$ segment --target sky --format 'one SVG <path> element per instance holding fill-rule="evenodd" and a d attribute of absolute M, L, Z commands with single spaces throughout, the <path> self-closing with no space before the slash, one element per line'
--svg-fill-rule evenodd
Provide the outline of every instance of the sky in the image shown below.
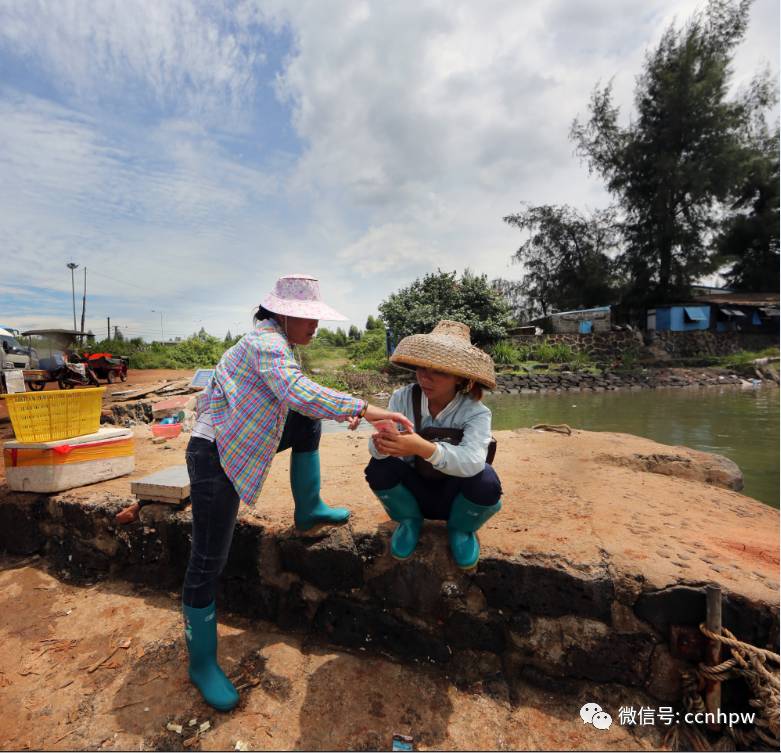
<path fill-rule="evenodd" d="M 521 202 L 568 204 L 583 210 L 607 206 L 611 199 L 578 159 L 568 135 L 573 118 L 585 115 L 592 88 L 612 80 L 623 123 L 631 117 L 633 87 L 645 56 L 671 22 L 682 23 L 703 4 L 688 0 L 395 0 L 391 3 L 329 0 L 188 2 L 179 0 L 0 0 L 0 324 L 22 329 L 73 326 L 70 261 L 75 263 L 76 310 L 80 319 L 84 267 L 87 275 L 86 329 L 105 335 L 108 316 L 126 337 L 184 337 L 202 328 L 217 336 L 248 331 L 254 310 L 281 274 L 308 273 L 319 278 L 323 299 L 360 328 L 385 297 L 436 269 L 518 279 L 522 270 L 510 260 L 522 237 L 501 218 L 521 209 Z M 777 0 L 754 0 L 747 37 L 735 56 L 733 90 L 740 90 L 764 66 L 777 76 L 779 60 L 779 5 Z"/>

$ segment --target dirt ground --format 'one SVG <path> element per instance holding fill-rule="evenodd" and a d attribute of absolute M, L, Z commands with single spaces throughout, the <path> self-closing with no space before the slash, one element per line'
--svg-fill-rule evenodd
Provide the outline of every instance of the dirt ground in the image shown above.
<path fill-rule="evenodd" d="M 179 610 L 179 595 L 137 590 L 127 584 L 109 581 L 90 586 L 73 586 L 53 578 L 41 561 L 0 560 L 0 747 L 4 750 L 235 750 L 240 743 L 250 750 L 390 750 L 393 733 L 412 734 L 419 749 L 480 750 L 640 750 L 659 749 L 661 728 L 622 727 L 617 721 L 606 731 L 583 723 L 578 713 L 583 704 L 596 701 L 616 717 L 619 705 L 641 705 L 631 691 L 603 686 L 568 697 L 526 686 L 520 704 L 509 703 L 504 687 L 457 689 L 444 676 L 427 667 L 405 665 L 369 654 L 337 652 L 280 632 L 274 626 L 221 614 L 220 663 L 241 690 L 240 706 L 226 715 L 207 707 L 186 676 L 186 654 Z"/>
<path fill-rule="evenodd" d="M 520 704 L 512 706 L 501 688 L 479 693 L 457 688 L 432 669 L 405 665 L 367 654 L 351 654 L 300 641 L 266 624 L 221 615 L 221 661 L 243 689 L 240 709 L 223 716 L 206 707 L 187 680 L 178 595 L 136 590 L 122 582 L 102 582 L 90 587 L 70 585 L 54 578 L 39 559 L 28 563 L 0 558 L 0 742 L 1 749 L 181 749 L 234 749 L 239 740 L 250 749 L 389 749 L 392 733 L 413 734 L 421 749 L 658 749 L 660 729 L 645 727 L 640 738 L 616 724 L 604 732 L 582 722 L 577 714 L 582 704 L 594 700 L 616 717 L 619 705 L 633 705 L 629 690 L 598 686 L 569 699 L 528 687 Z M 730 474 L 712 456 L 623 434 L 575 431 L 571 436 L 525 429 L 496 433 L 499 443 L 495 466 L 504 487 L 503 508 L 481 531 L 481 547 L 490 556 L 538 556 L 585 567 L 597 562 L 611 569 L 614 581 L 641 575 L 645 589 L 664 588 L 672 584 L 718 582 L 727 591 L 777 607 L 779 591 L 778 511 L 713 482 Z M 323 496 L 331 504 L 345 504 L 354 511 L 350 524 L 356 533 L 392 526 L 366 484 L 362 472 L 367 460 L 367 432 L 325 435 L 322 442 Z M 136 426 L 136 470 L 132 475 L 71 491 L 85 498 L 109 492 L 129 498 L 130 480 L 183 461 L 188 434 L 159 446 L 152 444 L 149 426 Z M 293 506 L 288 479 L 289 452 L 277 457 L 255 509 L 243 506 L 240 515 L 257 517 L 270 531 L 292 527 Z M 427 522 L 419 545 L 422 552 L 445 533 L 440 523 Z M 168 722 L 183 725 L 182 734 L 165 729 Z M 211 726 L 198 738 L 194 732 L 206 720 Z M 163 374 L 142 372 L 150 383 Z M 142 383 L 133 376 L 122 388 Z"/>

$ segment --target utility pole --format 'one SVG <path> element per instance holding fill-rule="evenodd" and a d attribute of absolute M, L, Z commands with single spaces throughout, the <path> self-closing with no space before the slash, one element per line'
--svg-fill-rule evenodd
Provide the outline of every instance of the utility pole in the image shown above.
<path fill-rule="evenodd" d="M 160 313 L 161 338 L 161 343 L 165 342 L 164 341 L 163 320 L 163 311 L 161 310 L 151 310 L 152 313 Z"/>
<path fill-rule="evenodd" d="M 107 316 L 107 340 L 111 340 L 111 331 L 110 318 L 111 317 Z"/>
<path fill-rule="evenodd" d="M 85 265 L 84 270 L 84 276 L 83 299 L 82 303 L 81 324 L 81 332 L 84 332 L 85 322 L 86 293 L 87 269 Z M 83 346 L 83 334 L 80 339 Z"/>
<path fill-rule="evenodd" d="M 73 326 L 74 332 L 76 329 L 75 299 L 75 286 L 74 271 L 79 265 L 70 261 L 66 266 L 71 270 L 72 278 L 72 293 L 73 315 Z"/>

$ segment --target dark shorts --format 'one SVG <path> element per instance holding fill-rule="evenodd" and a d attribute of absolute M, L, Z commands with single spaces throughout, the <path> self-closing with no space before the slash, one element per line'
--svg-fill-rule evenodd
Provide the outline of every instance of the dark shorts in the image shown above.
<path fill-rule="evenodd" d="M 398 458 L 391 457 L 381 460 L 372 458 L 365 470 L 365 476 L 372 490 L 379 491 L 392 488 L 400 483 L 405 485 L 415 497 L 425 519 L 448 520 L 453 501 L 459 493 L 475 504 L 490 506 L 496 504 L 502 493 L 500 481 L 492 466 L 486 465 L 482 471 L 474 476 L 465 478 L 452 476 L 442 479 L 429 480 L 420 476 L 410 464 Z"/>

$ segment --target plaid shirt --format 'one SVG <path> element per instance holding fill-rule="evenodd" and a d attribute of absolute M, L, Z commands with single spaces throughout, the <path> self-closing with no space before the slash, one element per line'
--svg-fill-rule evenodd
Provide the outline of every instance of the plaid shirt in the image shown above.
<path fill-rule="evenodd" d="M 198 397 L 197 414 L 208 410 L 212 418 L 221 464 L 241 499 L 252 506 L 261 490 L 281 438 L 288 408 L 315 419 L 356 416 L 363 407 L 363 401 L 319 385 L 304 376 L 282 329 L 275 320 L 265 320 L 222 355 L 208 388 Z"/>

